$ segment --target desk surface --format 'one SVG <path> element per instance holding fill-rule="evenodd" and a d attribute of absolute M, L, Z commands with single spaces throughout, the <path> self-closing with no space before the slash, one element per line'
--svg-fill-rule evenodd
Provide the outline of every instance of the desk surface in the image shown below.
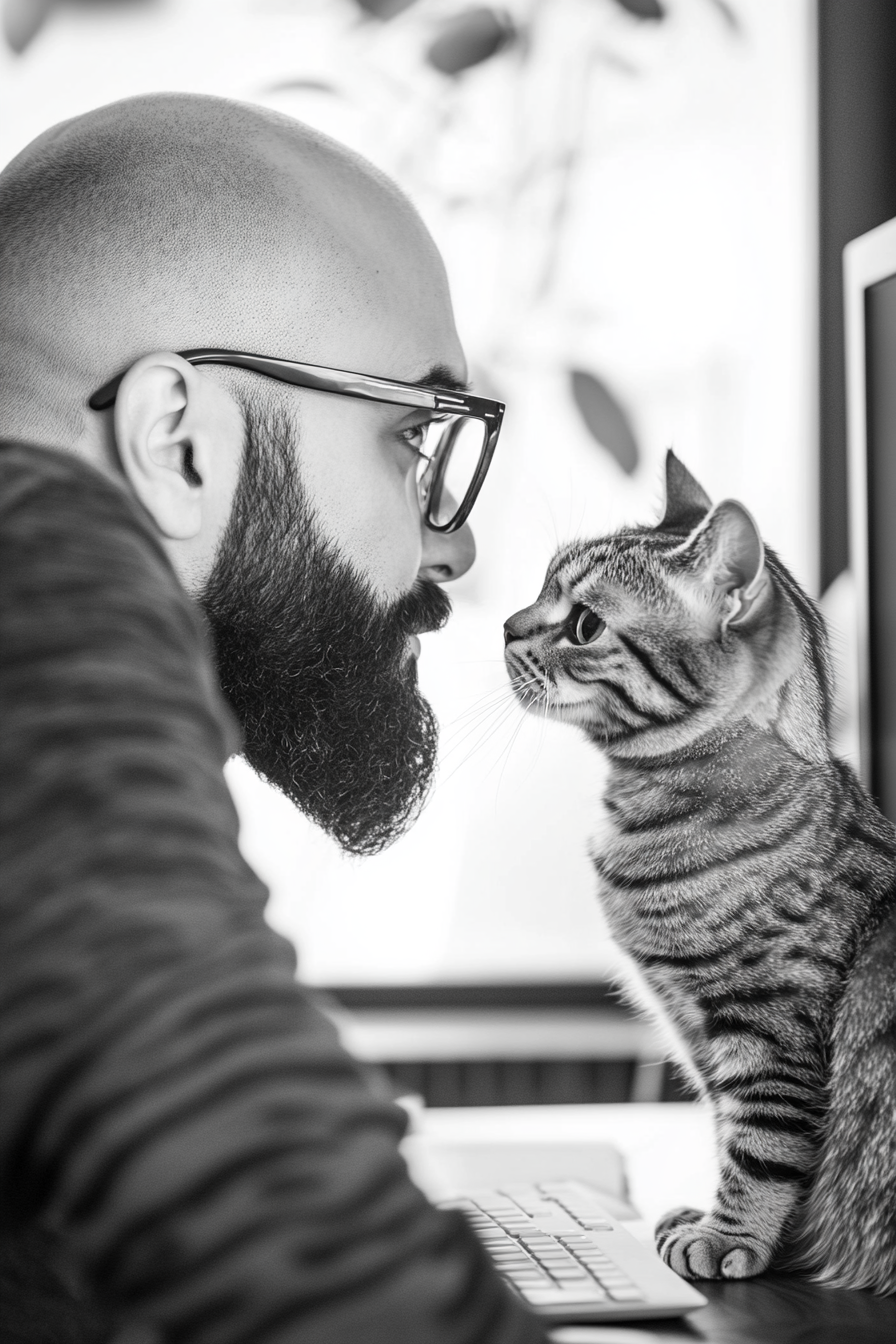
<path fill-rule="evenodd" d="M 539 1163 L 560 1161 L 564 1145 L 580 1154 L 593 1143 L 596 1165 L 604 1161 L 600 1145 L 612 1145 L 624 1156 L 630 1199 L 643 1216 L 641 1224 L 628 1224 L 634 1233 L 652 1241 L 651 1228 L 660 1215 L 681 1204 L 707 1208 L 714 1189 L 717 1169 L 712 1126 L 707 1110 L 696 1104 L 644 1105 L 604 1105 L 461 1108 L 422 1111 L 414 1121 L 423 1146 L 437 1154 L 440 1144 L 449 1145 L 455 1157 L 468 1144 L 472 1154 L 477 1145 L 503 1143 L 514 1149 L 530 1144 Z M 627 1337 L 633 1342 L 646 1339 L 711 1344 L 892 1344 L 896 1339 L 896 1298 L 881 1299 L 867 1293 L 824 1289 L 793 1275 L 767 1274 L 751 1281 L 697 1284 L 710 1305 L 678 1322 L 633 1325 Z M 431 1195 L 438 1195 L 439 1172 L 422 1164 L 419 1176 Z M 626 1330 L 614 1325 L 606 1340 L 626 1340 Z M 537 1173 L 541 1177 L 581 1174 L 556 1169 Z M 599 1344 L 600 1330 L 592 1338 Z"/>

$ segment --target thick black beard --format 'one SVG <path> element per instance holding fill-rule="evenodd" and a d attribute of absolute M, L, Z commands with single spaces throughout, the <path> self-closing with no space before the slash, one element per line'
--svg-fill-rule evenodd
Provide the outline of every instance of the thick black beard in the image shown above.
<path fill-rule="evenodd" d="M 246 404 L 246 445 L 231 517 L 200 601 L 210 624 L 221 684 L 244 733 L 243 754 L 253 768 L 353 855 L 378 854 L 408 829 L 426 802 L 435 766 L 438 727 L 431 709 L 418 691 L 416 661 L 408 650 L 408 635 L 442 627 L 450 614 L 450 600 L 439 586 L 425 579 L 390 606 L 380 603 L 366 580 L 341 558 L 336 547 L 322 536 L 299 479 L 297 438 L 287 423 L 273 416 L 261 416 Z"/>

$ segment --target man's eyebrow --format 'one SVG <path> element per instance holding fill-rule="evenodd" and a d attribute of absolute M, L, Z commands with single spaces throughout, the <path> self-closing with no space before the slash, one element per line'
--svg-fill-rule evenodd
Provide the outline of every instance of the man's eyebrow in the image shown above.
<path fill-rule="evenodd" d="M 440 388 L 465 393 L 471 392 L 471 384 L 457 378 L 446 364 L 436 364 L 431 367 L 415 385 L 433 388 Z"/>

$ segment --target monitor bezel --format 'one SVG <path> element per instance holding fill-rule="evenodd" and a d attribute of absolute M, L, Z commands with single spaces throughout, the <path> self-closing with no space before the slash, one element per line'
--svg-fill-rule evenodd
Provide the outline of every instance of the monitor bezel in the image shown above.
<path fill-rule="evenodd" d="M 871 717 L 868 489 L 868 463 L 865 294 L 872 285 L 896 276 L 896 222 L 894 218 L 847 244 L 843 254 L 849 514 L 849 565 L 854 585 L 858 700 L 856 711 L 858 724 L 859 774 L 866 787 L 871 788 L 873 741 Z"/>

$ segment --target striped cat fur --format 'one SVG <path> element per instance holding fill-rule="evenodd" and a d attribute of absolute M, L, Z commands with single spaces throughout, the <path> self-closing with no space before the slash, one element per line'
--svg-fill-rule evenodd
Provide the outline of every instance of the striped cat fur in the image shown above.
<path fill-rule="evenodd" d="M 604 821 L 592 851 L 603 909 L 631 968 L 631 997 L 659 1019 L 715 1118 L 721 1174 L 711 1210 L 676 1209 L 657 1225 L 657 1245 L 664 1259 L 684 1277 L 748 1278 L 771 1266 L 801 1268 L 828 1285 L 896 1293 L 896 836 L 848 766 L 830 753 L 831 686 L 826 635 L 819 612 L 773 553 L 764 547 L 750 513 L 734 500 L 716 506 L 670 451 L 666 466 L 667 508 L 658 526 L 628 528 L 602 540 L 567 545 L 552 559 L 539 599 L 505 624 L 506 664 L 524 708 L 578 725 L 609 760 Z"/>

